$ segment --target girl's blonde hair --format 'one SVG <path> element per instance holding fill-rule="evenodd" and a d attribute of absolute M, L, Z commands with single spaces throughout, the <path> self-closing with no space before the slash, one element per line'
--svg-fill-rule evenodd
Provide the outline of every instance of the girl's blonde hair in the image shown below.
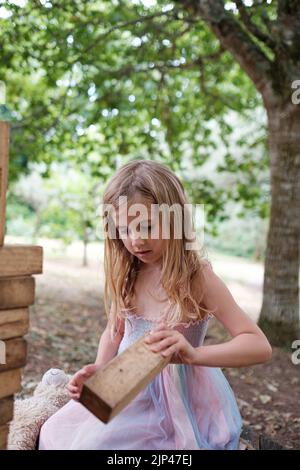
<path fill-rule="evenodd" d="M 166 243 L 166 248 L 162 258 L 162 266 L 161 283 L 168 297 L 170 306 L 166 319 L 169 325 L 181 322 L 195 321 L 203 318 L 208 311 L 201 303 L 204 294 L 203 287 L 204 247 L 199 250 L 186 250 L 185 245 L 187 241 L 184 230 L 180 239 L 172 237 L 174 230 L 174 217 L 170 217 L 170 238 Z M 120 196 L 126 196 L 128 203 L 138 194 L 149 200 L 154 204 L 167 204 L 169 208 L 176 203 L 183 211 L 185 204 L 189 204 L 182 184 L 176 175 L 163 164 L 150 160 L 134 160 L 119 168 L 109 182 L 104 192 L 103 199 L 104 209 L 107 205 L 117 210 L 119 206 L 119 200 Z M 141 262 L 127 250 L 119 236 L 109 237 L 109 222 L 110 218 L 108 213 L 108 217 L 104 217 L 104 233 L 108 234 L 105 238 L 104 253 L 105 282 L 104 295 L 105 310 L 111 326 L 111 335 L 117 330 L 118 320 L 123 318 L 122 311 L 135 308 L 132 304 L 134 297 L 134 286 L 139 270 Z M 192 216 L 190 217 L 189 226 L 193 228 Z"/>

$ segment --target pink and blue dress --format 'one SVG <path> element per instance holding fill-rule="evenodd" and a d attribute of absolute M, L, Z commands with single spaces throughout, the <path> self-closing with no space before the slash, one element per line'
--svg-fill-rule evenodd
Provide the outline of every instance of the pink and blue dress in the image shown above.
<path fill-rule="evenodd" d="M 233 450 L 239 448 L 239 441 L 242 428 L 242 420 L 233 391 L 220 368 L 181 364 L 169 364 L 116 416 L 107 425 L 98 419 L 77 401 L 71 400 L 45 422 L 41 429 L 39 441 L 39 449 L 44 450 L 58 449 L 123 450 L 185 450 L 205 449 L 214 450 Z M 118 355 L 154 326 L 156 320 L 146 319 L 128 312 L 125 316 L 125 333 L 119 346 Z M 211 315 L 209 312 L 204 319 L 187 323 L 180 323 L 175 326 L 195 348 L 203 343 Z"/>

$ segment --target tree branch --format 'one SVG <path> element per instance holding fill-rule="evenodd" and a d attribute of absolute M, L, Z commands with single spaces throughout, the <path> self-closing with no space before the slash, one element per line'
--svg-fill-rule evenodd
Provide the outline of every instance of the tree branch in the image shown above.
<path fill-rule="evenodd" d="M 47 129 L 44 129 L 44 133 L 48 132 L 51 128 L 55 128 L 58 123 L 62 117 L 65 109 L 67 100 L 68 94 L 72 87 L 71 85 L 73 77 L 73 71 L 70 72 L 70 77 L 68 85 L 63 95 L 64 96 L 59 96 L 56 100 L 52 101 L 51 104 L 56 103 L 61 103 L 57 115 L 53 119 L 50 125 L 48 125 Z M 20 129 L 25 128 L 34 120 L 38 119 L 38 118 L 43 116 L 47 112 L 46 107 L 41 107 L 33 113 L 26 119 L 13 124 L 12 123 L 11 130 L 13 132 Z"/>
<path fill-rule="evenodd" d="M 241 20 L 246 27 L 249 32 L 259 40 L 263 42 L 270 48 L 273 50 L 276 48 L 276 42 L 267 34 L 266 34 L 262 31 L 252 22 L 251 17 L 248 12 L 242 0 L 235 0 L 235 3 L 239 11 Z"/>
<path fill-rule="evenodd" d="M 116 25 L 112 26 L 105 32 L 99 34 L 91 44 L 78 54 L 78 56 L 73 59 L 68 65 L 73 65 L 84 55 L 85 55 L 99 43 L 99 41 L 103 41 L 105 39 L 115 31 L 142 23 L 153 20 L 153 19 L 163 17 L 172 17 L 176 19 L 176 11 L 171 10 L 166 12 L 158 12 L 148 15 L 140 16 L 132 20 L 124 22 L 117 23 Z"/>
<path fill-rule="evenodd" d="M 205 65 L 200 56 L 197 60 L 200 72 L 200 78 L 199 76 L 201 90 L 205 96 L 213 99 L 213 101 L 220 101 L 225 107 L 239 112 L 240 115 L 245 117 L 247 116 L 245 112 L 241 109 L 239 109 L 239 104 L 241 103 L 236 103 L 231 99 L 226 97 L 225 94 L 217 94 L 211 91 L 207 86 L 206 73 L 205 69 Z"/>
<path fill-rule="evenodd" d="M 270 84 L 271 70 L 272 63 L 263 52 L 251 38 L 242 28 L 232 14 L 225 9 L 223 0 L 179 0 L 182 5 L 189 10 L 193 8 L 194 14 L 198 14 L 200 18 L 204 20 L 218 38 L 222 46 L 229 51 L 252 80 L 259 91 L 264 96 Z"/>
<path fill-rule="evenodd" d="M 278 0 L 277 16 L 278 16 L 277 26 L 278 32 L 281 42 L 288 51 L 290 57 L 294 63 L 299 64 L 300 45 L 300 4 L 299 0 Z"/>
<path fill-rule="evenodd" d="M 278 17 L 282 15 L 287 15 L 297 17 L 299 18 L 300 14 L 300 4 L 298 0 L 278 0 L 278 9 L 277 7 Z"/>

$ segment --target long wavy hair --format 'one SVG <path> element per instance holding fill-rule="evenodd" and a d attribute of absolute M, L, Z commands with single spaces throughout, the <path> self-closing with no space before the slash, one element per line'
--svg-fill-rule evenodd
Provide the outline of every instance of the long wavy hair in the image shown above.
<path fill-rule="evenodd" d="M 110 225 L 112 221 L 111 211 L 106 211 L 107 206 L 118 210 L 121 196 L 126 196 L 129 205 L 137 194 L 157 205 L 167 204 L 169 208 L 175 203 L 181 210 L 181 220 L 183 225 L 183 217 L 189 217 L 188 225 L 194 229 L 191 213 L 184 212 L 184 205 L 189 203 L 182 184 L 178 178 L 172 171 L 162 164 L 151 160 L 133 160 L 119 168 L 110 180 L 105 189 L 103 197 L 103 227 L 105 236 L 104 253 L 105 284 L 104 291 L 104 301 L 106 313 L 111 326 L 112 337 L 118 330 L 119 319 L 123 318 L 123 311 L 134 309 L 134 287 L 141 264 L 140 260 L 129 252 L 124 245 L 116 228 L 115 237 L 110 236 Z M 204 286 L 202 270 L 204 266 L 204 247 L 194 250 L 185 250 L 185 244 L 191 242 L 186 236 L 182 226 L 182 238 L 174 238 L 174 223 L 176 223 L 176 213 L 171 213 L 170 220 L 170 237 L 166 241 L 162 259 L 161 283 L 169 300 L 169 308 L 165 320 L 169 325 L 202 319 L 208 311 L 201 303 L 204 293 Z"/>

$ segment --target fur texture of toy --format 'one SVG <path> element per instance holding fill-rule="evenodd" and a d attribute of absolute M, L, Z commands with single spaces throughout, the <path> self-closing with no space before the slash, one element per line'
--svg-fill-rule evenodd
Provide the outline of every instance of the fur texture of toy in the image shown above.
<path fill-rule="evenodd" d="M 66 386 L 71 376 L 67 375 L 63 370 L 51 368 L 43 376 L 41 381 L 35 389 L 32 397 L 21 399 L 16 399 L 14 405 L 14 417 L 10 424 L 7 449 L 10 450 L 32 450 L 36 449 L 40 429 L 44 422 L 59 409 L 67 403 L 70 399 Z"/>

